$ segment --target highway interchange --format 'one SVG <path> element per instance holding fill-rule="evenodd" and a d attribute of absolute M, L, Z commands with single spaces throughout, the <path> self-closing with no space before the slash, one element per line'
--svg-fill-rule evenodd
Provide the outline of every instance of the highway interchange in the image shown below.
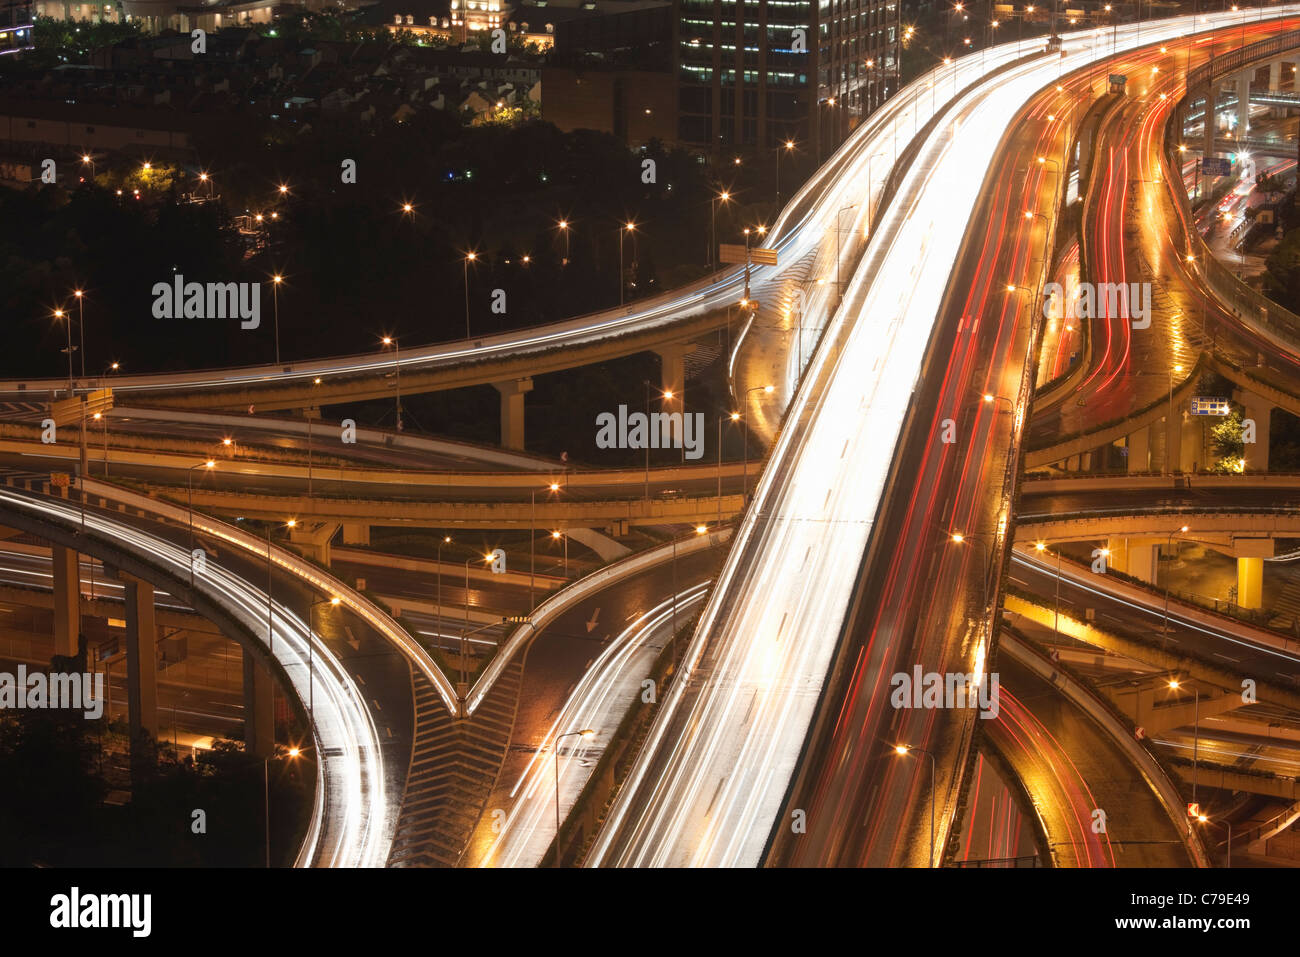
<path fill-rule="evenodd" d="M 1165 643 L 1150 653 L 1218 664 L 1217 682 L 1249 674 L 1290 702 L 1300 665 L 1294 642 L 1175 601 L 1168 614 L 1072 561 L 1061 573 L 1025 537 L 1037 518 L 1115 510 L 1106 490 L 1035 493 L 1023 474 L 1026 451 L 1132 412 L 1173 391 L 1167 368 L 1194 365 L 1207 346 L 1295 386 L 1300 360 L 1208 298 L 1184 252 L 1189 225 L 1167 193 L 1164 134 L 1186 70 L 1227 48 L 1300 28 L 1300 8 L 1276 7 L 1256 22 L 1234 12 L 1176 19 L 1064 34 L 1061 55 L 1003 45 L 925 74 L 875 111 L 795 196 L 767 232 L 781 265 L 756 268 L 751 283 L 765 304 L 792 300 L 804 276 L 844 271 L 843 294 L 828 282 L 803 297 L 800 332 L 745 329 L 727 365 L 746 417 L 759 413 L 752 382 L 771 381 L 783 412 L 752 462 L 595 471 L 525 453 L 370 430 L 354 449 L 270 411 L 321 403 L 388 397 L 395 358 L 382 353 L 245 368 L 118 376 L 101 446 L 88 430 L 90 479 L 63 498 L 14 490 L 24 477 L 75 470 L 78 441 L 40 449 L 38 409 L 5 417 L 0 454 L 14 481 L 0 492 L 6 524 L 61 541 L 81 527 L 81 553 L 116 563 L 125 551 L 180 603 L 218 617 L 249 653 L 263 654 L 300 703 L 309 699 L 320 768 L 318 810 L 297 862 L 304 866 L 380 866 L 387 862 L 421 746 L 415 679 L 434 687 L 438 720 L 476 735 L 476 707 L 514 663 L 523 673 L 491 785 L 464 823 L 461 866 L 540 866 L 555 858 L 556 810 L 568 817 L 666 645 L 676 655 L 599 824 L 564 860 L 595 867 L 942 866 L 962 843 L 964 798 L 989 746 L 1038 813 L 1038 837 L 1056 866 L 1207 865 L 1199 833 L 1183 826 L 1180 761 L 1163 768 L 1082 682 L 1065 693 L 1051 665 L 1067 644 L 1087 643 L 1082 608 L 1126 638 L 1124 664 L 1136 675 L 1164 674 L 1136 648 L 1160 619 Z M 279 553 L 267 596 L 264 539 L 214 518 L 385 524 L 385 513 L 327 511 L 332 500 L 443 505 L 438 520 L 405 524 L 490 547 L 491 530 L 569 529 L 581 517 L 535 495 L 551 487 L 572 508 L 615 502 L 657 547 L 655 560 L 615 562 L 611 533 L 575 550 L 573 574 L 558 550 L 525 567 L 513 546 L 509 578 L 436 564 L 436 612 L 427 566 L 382 568 L 337 556 L 328 571 Z M 713 328 L 746 287 L 735 269 L 641 304 L 482 340 L 402 349 L 403 388 L 451 389 L 587 349 L 633 348 L 648 336 Z M 1133 282 L 1131 242 L 1162 297 L 1150 335 L 1113 318 L 1091 328 L 1079 383 L 1036 401 L 1044 284 L 1088 262 L 1093 281 Z M 1107 72 L 1144 78 L 1093 119 L 1095 159 L 1082 249 L 1060 256 L 1053 246 L 1067 178 L 1061 168 Z M 1297 488 L 1126 489 L 1122 507 L 1135 513 L 1300 512 Z M 1001 678 L 1002 715 L 988 723 L 973 709 L 890 707 L 890 677 L 913 670 Z M 1101 836 L 1085 824 L 1095 808 L 1123 803 L 1125 777 L 1145 782 L 1122 825 Z M 1199 730 L 1206 760 L 1233 760 L 1254 729 Z M 0 383 L 0 396 L 15 404 L 67 389 L 62 379 Z M 475 680 L 461 683 L 449 662 L 478 625 Z M 312 603 L 341 595 L 348 618 L 314 630 Z M 1260 752 L 1268 770 L 1295 769 L 1293 746 L 1279 739 Z M 9 584 L 45 574 L 39 558 L 23 553 L 4 574 Z M 189 520 L 210 556 L 189 587 Z M 684 541 L 728 525 L 731 539 L 677 556 Z M 1057 591 L 1075 631 L 1043 625 Z M 505 627 L 500 617 L 530 617 L 545 597 L 554 617 Z M 210 455 L 217 464 L 192 488 L 193 461 Z M 501 515 L 455 523 L 472 502 Z M 583 573 L 609 574 L 608 583 L 582 590 Z M 689 514 L 652 510 L 656 506 L 693 500 Z M 1185 750 L 1181 724 L 1158 739 Z M 595 735 L 560 745 L 558 736 L 589 727 Z M 242 448 L 223 459 L 222 441 L 234 434 Z M 838 214 L 853 207 L 845 243 Z M 1050 347 L 1070 351 L 1058 328 Z"/>

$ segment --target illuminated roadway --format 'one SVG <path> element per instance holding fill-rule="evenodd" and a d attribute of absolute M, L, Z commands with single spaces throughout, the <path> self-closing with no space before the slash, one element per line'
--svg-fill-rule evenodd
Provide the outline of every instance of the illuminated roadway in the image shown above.
<path fill-rule="evenodd" d="M 299 866 L 352 867 L 382 866 L 387 857 L 401 789 L 391 787 L 390 780 L 406 770 L 387 767 L 384 745 L 365 692 L 323 640 L 316 641 L 311 657 L 312 692 L 308 688 L 308 623 L 291 609 L 275 601 L 272 655 L 299 701 L 313 700 L 318 789 L 307 835 L 295 863 Z M 174 582 L 186 582 L 190 573 L 190 551 L 111 514 L 58 500 L 21 493 L 0 487 L 0 505 L 10 521 L 34 522 L 71 531 L 84 528 L 86 537 L 107 540 L 113 547 L 135 555 Z M 268 595 L 213 560 L 195 574 L 196 592 L 239 624 L 241 631 L 259 641 L 266 633 Z"/>
<path fill-rule="evenodd" d="M 754 865 L 761 860 L 820 693 L 885 482 L 894 437 L 898 434 L 962 235 L 951 223 L 968 221 L 1002 131 L 1036 90 L 1092 56 L 1065 40 L 1070 56 L 1015 67 L 987 89 L 960 97 L 955 135 L 946 123 L 925 145 L 884 217 L 797 397 L 688 654 L 686 678 L 673 687 L 587 863 L 635 865 Z M 917 833 L 925 791 L 908 786 L 909 796 L 895 796 L 889 814 L 870 818 L 881 858 L 859 842 L 856 850 L 836 844 L 845 828 L 810 811 L 811 827 L 822 828 L 822 837 L 802 845 L 824 862 L 873 863 L 906 863 L 925 863 Z M 979 660 L 980 628 L 972 622 L 964 641 L 958 636 L 963 666 Z M 1178 34 L 1181 22 L 1143 25 L 1144 42 Z M 848 795 L 865 795 L 861 761 L 852 779 L 833 785 Z M 867 748 L 888 746 L 855 724 L 845 735 Z M 1009 264 L 1017 277 L 1028 273 L 1023 238 Z M 902 555 L 916 555 L 892 537 L 887 546 Z M 1013 218 L 1024 210 L 1024 199 L 1006 204 Z M 908 769 L 898 786 L 925 778 Z M 1119 32 L 1121 46 L 1133 45 L 1130 30 Z M 980 565 L 962 549 L 966 569 Z M 963 734 L 948 737 L 959 754 Z M 992 443 L 1005 448 L 1007 428 Z M 979 429 L 991 433 L 987 413 Z"/>

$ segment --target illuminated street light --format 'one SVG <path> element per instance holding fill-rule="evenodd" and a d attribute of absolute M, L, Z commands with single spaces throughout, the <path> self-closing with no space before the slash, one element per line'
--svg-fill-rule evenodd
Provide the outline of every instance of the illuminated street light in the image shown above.
<path fill-rule="evenodd" d="M 909 744 L 899 744 L 892 749 L 896 755 L 907 757 L 911 751 L 918 751 L 927 755 L 930 759 L 931 773 L 931 788 L 930 840 L 929 867 L 933 868 L 935 864 L 934 858 L 935 840 L 935 801 L 936 763 L 934 754 L 930 750 Z"/>
<path fill-rule="evenodd" d="M 558 779 L 558 765 L 559 743 L 561 739 L 571 736 L 579 736 L 583 738 L 592 737 L 596 732 L 592 729 L 588 728 L 583 730 L 560 733 L 556 736 L 553 747 L 555 792 L 556 826 L 555 846 L 556 850 L 556 868 L 560 867 L 562 858 L 560 806 Z"/>

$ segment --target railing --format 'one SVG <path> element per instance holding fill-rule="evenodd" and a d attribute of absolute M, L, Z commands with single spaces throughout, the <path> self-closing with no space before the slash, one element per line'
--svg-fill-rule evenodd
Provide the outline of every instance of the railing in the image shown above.
<path fill-rule="evenodd" d="M 1188 251 L 1194 258 L 1194 268 L 1198 269 L 1204 283 L 1223 306 L 1232 311 L 1237 318 L 1255 324 L 1300 351 L 1300 317 L 1247 285 L 1216 258 L 1195 227 L 1181 172 L 1181 164 L 1168 152 L 1176 147 L 1171 133 L 1174 124 L 1179 122 L 1182 109 L 1190 100 L 1192 91 L 1211 82 L 1214 77 L 1233 72 L 1247 64 L 1300 47 L 1300 31 L 1291 31 L 1246 46 L 1217 57 L 1188 74 L 1183 105 L 1171 112 L 1165 131 L 1167 181 L 1178 186 L 1172 191 L 1188 234 Z"/>

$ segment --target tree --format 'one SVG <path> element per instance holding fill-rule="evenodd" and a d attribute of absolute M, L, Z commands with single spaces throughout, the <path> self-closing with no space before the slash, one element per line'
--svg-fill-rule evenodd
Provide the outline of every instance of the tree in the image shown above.
<path fill-rule="evenodd" d="M 1218 460 L 1210 467 L 1209 471 L 1223 473 L 1241 472 L 1244 458 L 1244 444 L 1242 436 L 1243 419 L 1240 411 L 1234 410 L 1211 429 L 1211 447 Z"/>

